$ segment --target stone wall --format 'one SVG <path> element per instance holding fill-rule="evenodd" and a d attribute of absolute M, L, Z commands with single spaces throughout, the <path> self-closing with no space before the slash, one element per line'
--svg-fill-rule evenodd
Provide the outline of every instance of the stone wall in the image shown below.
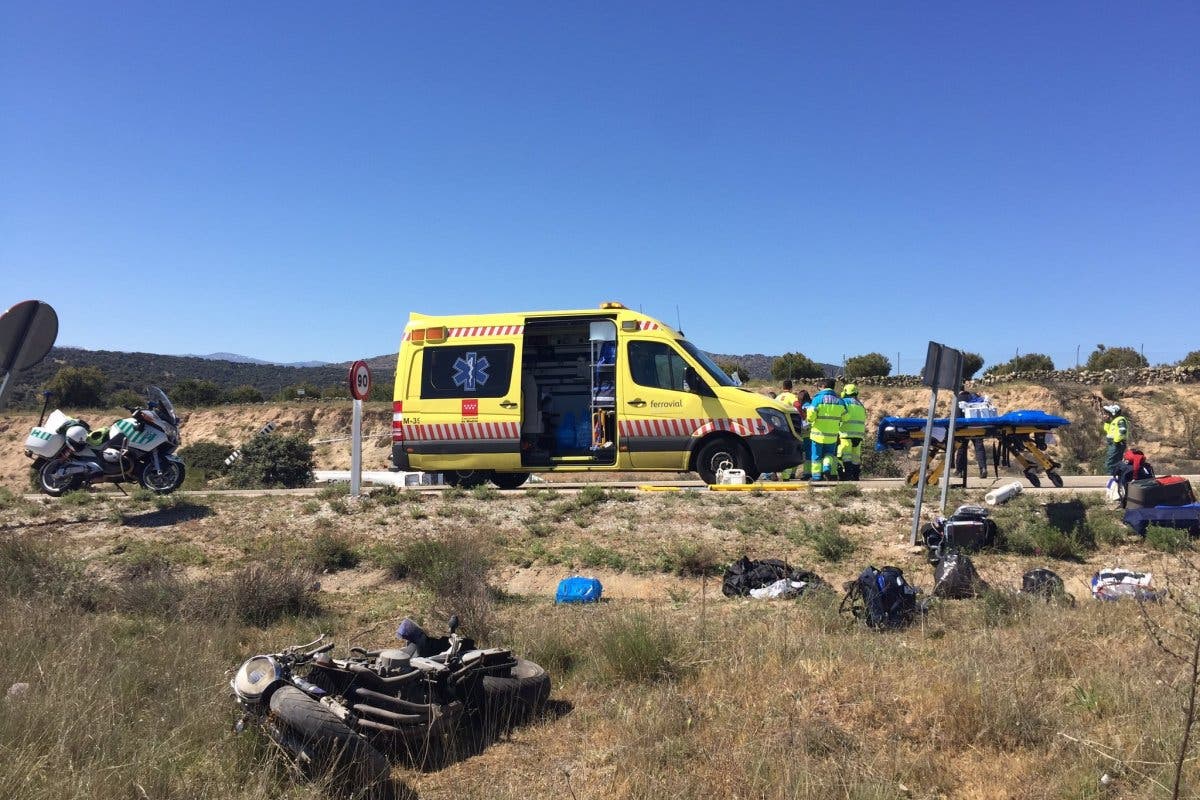
<path fill-rule="evenodd" d="M 970 382 L 972 386 L 987 386 L 1020 381 L 1032 383 L 1073 383 L 1091 385 L 1156 385 L 1200 382 L 1200 367 L 1165 366 L 1161 367 L 1134 368 L 1098 371 L 1076 370 L 1025 372 L 977 377 Z M 917 387 L 922 386 L 920 376 L 910 375 L 894 375 L 890 376 L 856 379 L 856 383 L 866 386 L 901 387 Z"/>

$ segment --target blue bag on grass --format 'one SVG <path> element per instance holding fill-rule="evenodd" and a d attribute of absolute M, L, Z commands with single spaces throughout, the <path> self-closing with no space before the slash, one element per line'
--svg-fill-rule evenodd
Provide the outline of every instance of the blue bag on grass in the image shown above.
<path fill-rule="evenodd" d="M 563 579 L 559 584 L 556 593 L 556 603 L 581 603 L 596 602 L 600 599 L 602 592 L 602 584 L 596 577 L 572 576 Z"/>

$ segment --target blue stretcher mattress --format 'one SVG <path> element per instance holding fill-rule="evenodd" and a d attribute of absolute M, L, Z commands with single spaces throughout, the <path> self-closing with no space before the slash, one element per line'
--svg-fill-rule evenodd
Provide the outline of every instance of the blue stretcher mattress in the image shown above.
<path fill-rule="evenodd" d="M 1070 421 L 1063 417 L 1052 415 L 1040 410 L 1015 410 L 996 417 L 969 418 L 959 417 L 956 422 L 956 429 L 980 428 L 984 429 L 1022 427 L 1032 427 L 1042 430 L 1049 431 L 1069 425 Z M 911 432 L 924 431 L 927 422 L 925 418 L 884 417 L 878 423 L 876 439 L 876 450 L 886 449 L 884 432 L 888 429 Z M 933 421 L 934 428 L 949 426 L 949 418 L 938 418 Z"/>
<path fill-rule="evenodd" d="M 1200 533 L 1200 503 L 1193 503 L 1184 506 L 1172 507 L 1163 506 L 1150 508 L 1129 509 L 1124 513 L 1123 521 L 1140 535 L 1144 536 L 1148 526 L 1153 525 L 1188 530 L 1194 534 Z"/>

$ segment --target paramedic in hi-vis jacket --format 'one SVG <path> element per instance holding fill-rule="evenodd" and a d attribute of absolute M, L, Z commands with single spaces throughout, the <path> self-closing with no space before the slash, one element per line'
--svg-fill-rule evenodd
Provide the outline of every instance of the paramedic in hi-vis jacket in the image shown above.
<path fill-rule="evenodd" d="M 842 399 L 845 410 L 840 426 L 837 456 L 841 465 L 841 473 L 839 477 L 850 480 L 859 480 L 861 476 L 862 442 L 865 437 L 867 412 L 865 408 L 858 398 L 858 387 L 853 383 L 848 383 L 843 387 Z"/>
<path fill-rule="evenodd" d="M 1117 403 L 1103 406 L 1106 418 L 1103 426 L 1107 444 L 1105 463 L 1106 472 L 1110 475 L 1114 474 L 1121 462 L 1129 440 L 1129 423 L 1125 416 L 1121 415 L 1121 408 Z"/>
<path fill-rule="evenodd" d="M 824 388 L 814 396 L 807 412 L 807 417 L 810 423 L 811 451 L 811 481 L 830 480 L 837 478 L 835 466 L 842 419 L 847 408 L 834 391 L 835 379 L 827 379 L 824 384 Z"/>

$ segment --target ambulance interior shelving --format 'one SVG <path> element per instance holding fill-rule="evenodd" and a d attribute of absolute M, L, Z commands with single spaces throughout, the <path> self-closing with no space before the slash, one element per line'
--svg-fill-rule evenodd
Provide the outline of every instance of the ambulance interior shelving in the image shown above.
<path fill-rule="evenodd" d="M 523 422 L 522 463 L 526 466 L 545 466 L 570 463 L 603 465 L 616 463 L 615 421 L 617 376 L 616 326 L 612 319 L 530 319 L 524 327 L 522 393 L 536 397 L 533 403 L 527 395 L 523 403 Z"/>

